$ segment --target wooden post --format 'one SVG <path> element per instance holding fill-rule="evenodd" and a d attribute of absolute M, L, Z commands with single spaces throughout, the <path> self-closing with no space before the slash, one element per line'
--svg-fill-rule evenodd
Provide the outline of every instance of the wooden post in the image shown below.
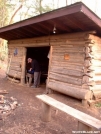
<path fill-rule="evenodd" d="M 29 77 L 29 88 L 31 85 L 32 81 L 32 77 Z"/>
<path fill-rule="evenodd" d="M 22 67 L 21 79 L 21 83 L 22 85 L 25 84 L 25 77 L 26 65 L 26 51 L 27 51 L 25 47 L 23 49 L 23 53 L 22 64 L 21 69 Z"/>
<path fill-rule="evenodd" d="M 42 113 L 41 117 L 42 121 L 47 122 L 49 122 L 51 119 L 51 107 L 47 104 L 43 102 L 42 103 Z"/>
<path fill-rule="evenodd" d="M 88 134 L 87 132 L 88 130 L 88 132 L 92 130 L 93 129 L 79 121 L 78 122 L 78 131 L 82 131 L 84 134 Z"/>
<path fill-rule="evenodd" d="M 82 105 L 85 107 L 89 107 L 88 102 L 86 99 L 82 99 Z"/>
<path fill-rule="evenodd" d="M 47 85 L 49 81 L 49 73 L 51 65 L 52 57 L 52 49 L 53 49 L 51 45 L 50 47 L 50 51 L 49 60 L 48 73 L 48 77 L 46 83 L 46 93 L 48 94 L 52 93 L 52 90 L 47 87 Z"/>

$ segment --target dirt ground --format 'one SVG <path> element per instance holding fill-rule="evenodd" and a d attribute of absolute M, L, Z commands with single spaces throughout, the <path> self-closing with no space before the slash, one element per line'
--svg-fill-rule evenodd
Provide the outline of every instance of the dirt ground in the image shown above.
<path fill-rule="evenodd" d="M 46 123 L 47 122 L 42 122 L 40 118 L 41 112 L 41 101 L 36 98 L 36 95 L 43 94 L 45 91 L 45 86 L 43 85 L 39 88 L 34 89 L 24 86 L 19 85 L 12 82 L 6 79 L 5 71 L 4 71 L 0 69 L 0 90 L 7 90 L 9 93 L 4 96 L 7 97 L 13 97 L 17 99 L 18 103 L 18 105 L 16 109 L 14 110 L 9 114 L 2 119 L 4 120 L 0 120 L 0 134 L 72 134 L 72 130 L 73 131 L 77 130 L 77 120 L 60 111 L 56 111 L 55 109 L 52 109 L 52 119 L 50 122 Z M 86 113 L 95 117 L 99 119 L 101 119 L 101 109 L 99 108 L 87 108 L 82 106 L 81 101 L 70 97 L 65 95 L 59 94 L 58 95 L 54 94 L 53 97 L 68 105 Z"/>

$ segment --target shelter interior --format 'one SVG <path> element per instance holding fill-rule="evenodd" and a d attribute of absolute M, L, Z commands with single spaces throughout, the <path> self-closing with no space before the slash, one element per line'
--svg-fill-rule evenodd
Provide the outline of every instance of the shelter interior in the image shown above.
<path fill-rule="evenodd" d="M 41 84 L 45 83 L 47 78 L 48 72 L 48 67 L 49 61 L 48 54 L 50 49 L 49 45 L 48 47 L 29 47 L 27 48 L 27 52 L 26 61 L 28 57 L 29 58 L 35 59 L 39 62 L 41 69 L 41 76 L 40 81 L 41 79 Z"/>

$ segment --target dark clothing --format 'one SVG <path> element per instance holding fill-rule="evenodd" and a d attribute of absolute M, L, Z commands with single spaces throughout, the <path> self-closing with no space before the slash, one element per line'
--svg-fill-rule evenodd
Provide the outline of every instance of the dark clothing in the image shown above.
<path fill-rule="evenodd" d="M 40 66 L 38 62 L 34 59 L 32 62 L 32 70 L 34 70 L 34 72 L 40 72 Z"/>
<path fill-rule="evenodd" d="M 40 80 L 41 72 L 34 72 L 34 87 L 39 87 L 40 83 Z"/>
<path fill-rule="evenodd" d="M 31 63 L 27 63 L 26 66 L 27 73 L 29 69 L 30 70 L 31 67 L 32 69 L 32 64 Z"/>
<path fill-rule="evenodd" d="M 27 63 L 26 65 L 26 69 L 27 73 L 32 74 L 34 74 L 34 70 L 30 70 L 31 67 L 32 69 L 32 64 L 31 63 Z"/>
<path fill-rule="evenodd" d="M 32 68 L 34 71 L 34 83 L 33 87 L 35 88 L 39 86 L 40 84 L 40 80 L 41 72 L 39 63 L 34 59 L 32 62 Z"/>

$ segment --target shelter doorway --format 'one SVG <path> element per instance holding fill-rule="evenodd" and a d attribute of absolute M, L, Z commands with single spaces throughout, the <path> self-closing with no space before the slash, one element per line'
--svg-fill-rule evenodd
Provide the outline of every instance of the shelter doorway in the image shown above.
<path fill-rule="evenodd" d="M 35 58 L 39 63 L 41 68 L 41 76 L 40 81 L 41 83 L 39 84 L 45 84 L 46 82 L 47 77 L 48 73 L 48 68 L 49 60 L 48 55 L 50 48 L 49 46 L 45 47 L 29 47 L 27 48 L 27 52 L 26 59 L 29 58 L 33 58 L 31 59 Z"/>

